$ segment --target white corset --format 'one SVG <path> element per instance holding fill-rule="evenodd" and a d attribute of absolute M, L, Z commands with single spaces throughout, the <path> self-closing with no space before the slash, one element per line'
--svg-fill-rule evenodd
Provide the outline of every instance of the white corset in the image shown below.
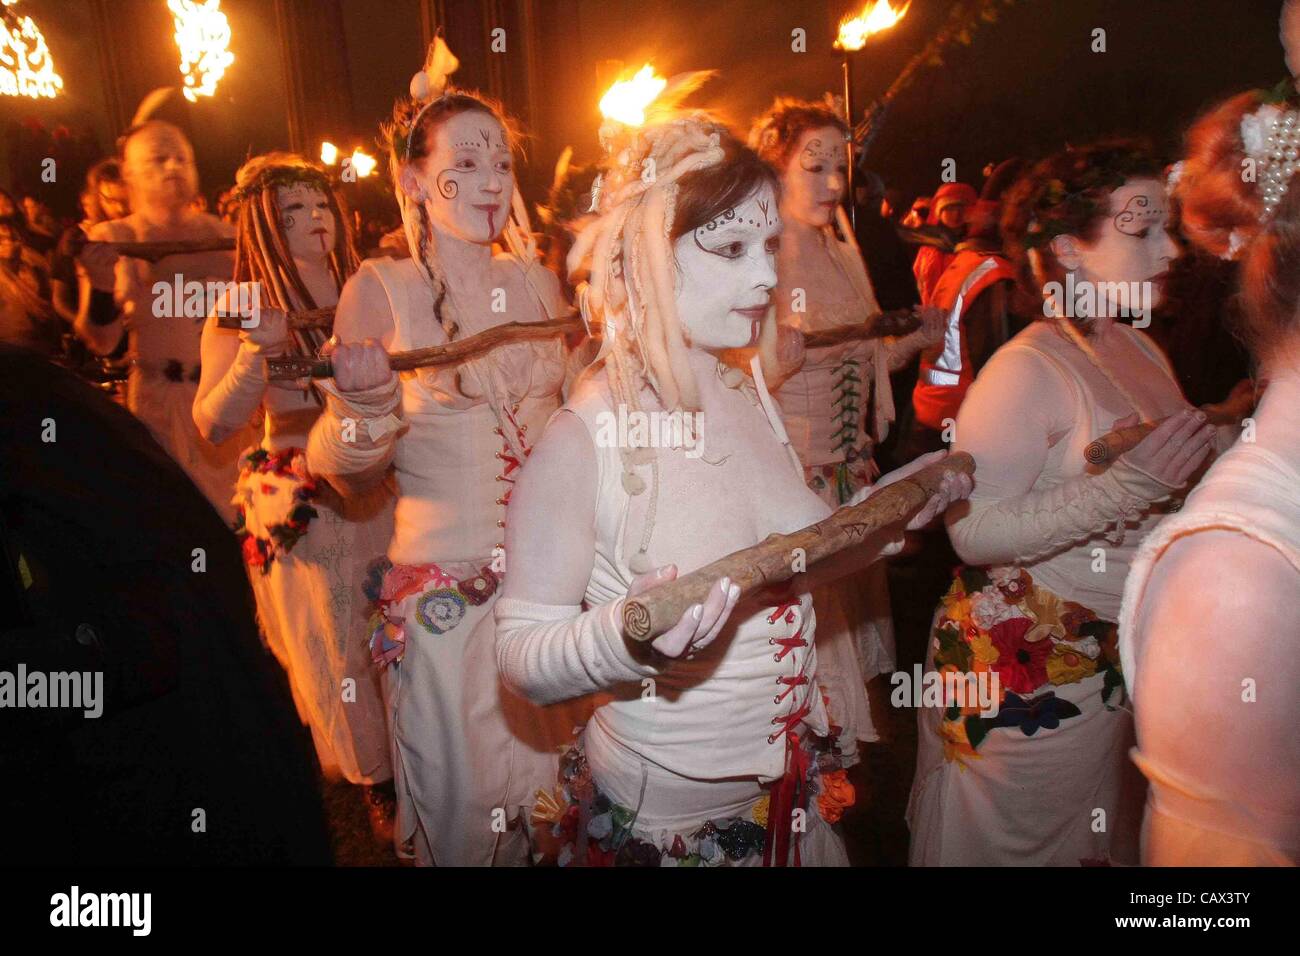
<path fill-rule="evenodd" d="M 495 414 L 484 395 L 468 384 L 464 392 L 458 385 L 458 368 L 401 372 L 403 414 L 410 428 L 397 442 L 394 458 L 399 493 L 395 513 L 396 529 L 389 556 L 397 564 L 483 562 L 491 559 L 495 548 L 503 547 L 506 503 L 518 469 Z M 564 371 L 563 345 L 559 338 L 498 348 L 489 359 L 496 364 L 523 441 L 530 447 L 559 403 Z M 391 351 L 403 351 L 447 343 L 446 335 L 435 317 L 433 295 L 413 260 L 370 259 L 360 269 L 374 271 L 388 297 L 395 328 Z M 539 319 L 546 316 L 539 304 Z"/>
<path fill-rule="evenodd" d="M 696 660 L 676 662 L 657 678 L 653 699 L 644 699 L 640 684 L 615 689 L 612 700 L 598 708 L 586 733 L 609 736 L 621 746 L 681 776 L 702 779 L 749 776 L 765 781 L 781 777 L 785 768 L 785 721 L 806 707 L 807 715 L 788 728 L 800 734 L 805 726 L 822 735 L 828 731 L 824 705 L 815 684 L 814 613 L 809 594 L 793 594 L 778 617 L 774 606 L 759 599 L 740 602 L 720 636 Z M 685 450 L 659 448 L 660 487 L 648 553 L 654 567 L 673 562 L 682 576 L 731 552 L 758 543 L 770 533 L 794 531 L 826 516 L 828 509 L 804 483 L 761 408 L 740 388 L 728 388 L 715 372 L 697 372 L 703 409 L 703 455 L 690 458 Z M 600 439 L 602 413 L 611 414 L 611 399 L 600 376 L 581 383 L 565 408 L 579 417 L 592 435 L 597 461 L 596 554 L 585 598 L 588 606 L 602 605 L 624 595 L 634 575 L 626 562 L 636 550 L 651 496 L 649 466 L 636 469 L 647 483 L 647 491 L 632 497 L 623 488 L 619 449 Z"/>

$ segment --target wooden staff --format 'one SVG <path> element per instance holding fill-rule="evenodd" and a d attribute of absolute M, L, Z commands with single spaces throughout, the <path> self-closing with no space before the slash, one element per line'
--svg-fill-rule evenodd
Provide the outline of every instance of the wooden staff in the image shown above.
<path fill-rule="evenodd" d="M 901 309 L 877 314 L 863 322 L 829 329 L 804 333 L 804 348 L 828 347 L 850 341 L 904 335 L 916 330 L 921 326 L 921 318 L 911 309 Z"/>
<path fill-rule="evenodd" d="M 533 323 L 512 322 L 496 326 L 466 338 L 443 345 L 389 354 L 389 366 L 396 371 L 406 371 L 421 368 L 433 368 L 458 364 L 484 355 L 498 347 L 519 342 L 549 338 L 585 329 L 581 317 L 572 317 Z M 334 376 L 333 364 L 328 358 L 287 357 L 267 360 L 269 380 L 294 380 L 304 378 L 329 378 Z"/>
<path fill-rule="evenodd" d="M 1160 419 L 1155 421 L 1141 423 L 1117 429 L 1107 433 L 1087 445 L 1084 450 L 1084 457 L 1090 465 L 1103 465 L 1113 461 L 1121 455 L 1135 447 L 1166 419 Z M 1199 406 L 1206 413 L 1208 422 L 1213 425 L 1236 424 L 1236 419 L 1213 404 Z"/>
<path fill-rule="evenodd" d="M 944 475 L 951 473 L 973 474 L 976 465 L 969 453 L 958 452 L 878 491 L 859 505 L 841 508 L 822 521 L 789 534 L 772 534 L 758 544 L 732 553 L 682 577 L 659 586 L 625 603 L 623 610 L 624 633 L 635 641 L 649 641 L 671 629 L 691 606 L 702 603 L 720 578 L 727 576 L 740 587 L 742 597 L 767 586 L 794 578 L 792 552 L 802 548 L 808 566 L 861 542 L 872 533 L 910 518 L 938 491 Z"/>
<path fill-rule="evenodd" d="M 287 313 L 288 327 L 296 330 L 311 329 L 332 330 L 335 308 L 327 308 Z M 236 330 L 244 328 L 243 322 L 251 317 L 235 314 L 218 314 L 216 323 L 219 328 Z"/>
<path fill-rule="evenodd" d="M 105 242 L 121 256 L 155 262 L 169 256 L 217 251 L 234 251 L 236 239 L 220 237 L 211 239 L 195 240 L 128 242 Z"/>

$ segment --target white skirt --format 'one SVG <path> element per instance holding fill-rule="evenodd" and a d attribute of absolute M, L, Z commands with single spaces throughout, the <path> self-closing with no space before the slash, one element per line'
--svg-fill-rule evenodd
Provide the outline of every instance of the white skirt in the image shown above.
<path fill-rule="evenodd" d="M 323 770 L 357 784 L 376 784 L 392 778 L 391 746 L 382 676 L 371 661 L 368 645 L 368 602 L 364 589 L 368 567 L 383 556 L 392 532 L 392 498 L 382 487 L 369 496 L 343 503 L 344 515 L 318 500 L 310 502 L 317 512 L 291 549 L 277 553 L 264 567 L 248 566 L 262 630 L 270 647 L 288 673 L 299 715 L 310 729 Z M 285 518 L 285 500 L 299 483 L 287 476 L 244 474 L 240 478 L 238 495 L 255 514 L 245 516 L 252 531 L 261 531 Z"/>

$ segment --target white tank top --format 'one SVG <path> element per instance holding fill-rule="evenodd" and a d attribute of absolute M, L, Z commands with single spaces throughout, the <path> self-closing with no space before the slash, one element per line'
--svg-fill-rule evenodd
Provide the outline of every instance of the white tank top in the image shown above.
<path fill-rule="evenodd" d="M 1125 582 L 1133 555 L 1144 538 L 1166 517 L 1167 505 L 1156 505 L 1119 527 L 1036 562 L 1021 565 L 1036 581 L 1064 599 L 1078 602 L 1093 611 L 1103 620 L 1117 622 Z M 1111 430 L 1114 421 L 1133 411 L 1122 403 L 1106 406 L 1075 365 L 1087 366 L 1087 358 L 1046 323 L 1035 323 L 1002 347 L 1001 351 L 1024 350 L 1047 362 L 1064 379 L 1073 397 L 1073 428 L 1049 449 L 1047 460 L 1031 492 L 1053 487 L 1090 470 L 1083 453 L 1088 443 Z M 1151 373 L 1165 385 L 1166 413 L 1185 405 L 1181 390 L 1161 352 L 1142 332 L 1118 323 L 1114 330 L 1126 336 L 1152 361 Z M 1098 548 L 1104 556 L 1104 563 L 1098 561 Z"/>
<path fill-rule="evenodd" d="M 1210 529 L 1235 531 L 1276 550 L 1300 573 L 1300 457 L 1295 446 L 1295 435 L 1300 426 L 1300 411 L 1287 405 L 1300 396 L 1300 383 L 1277 383 L 1277 390 L 1264 396 L 1264 404 L 1278 409 L 1277 424 L 1267 429 L 1262 408 L 1257 420 L 1260 424 L 1258 442 L 1238 442 L 1213 465 L 1189 496 L 1182 511 L 1166 519 L 1145 541 L 1133 560 L 1124 595 L 1119 641 L 1123 669 L 1131 696 L 1137 687 L 1143 647 L 1133 625 L 1155 562 L 1174 541 L 1183 536 Z M 1276 635 L 1295 641 L 1300 635 Z"/>

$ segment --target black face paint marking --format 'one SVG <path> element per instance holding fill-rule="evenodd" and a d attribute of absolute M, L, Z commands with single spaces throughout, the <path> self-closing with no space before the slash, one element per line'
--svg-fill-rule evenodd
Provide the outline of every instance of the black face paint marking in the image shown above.
<path fill-rule="evenodd" d="M 1137 236 L 1165 212 L 1161 207 L 1151 208 L 1151 198 L 1145 195 L 1136 195 L 1129 199 L 1122 210 L 1112 218 L 1114 227 L 1124 235 Z"/>
<path fill-rule="evenodd" d="M 482 138 L 484 146 L 490 148 L 490 138 L 488 130 L 480 128 L 479 133 Z"/>
<path fill-rule="evenodd" d="M 836 154 L 834 150 L 823 146 L 821 139 L 812 139 L 807 145 L 800 155 L 800 166 L 806 171 L 813 171 L 813 167 L 821 163 L 835 162 Z"/>
<path fill-rule="evenodd" d="M 452 176 L 459 171 L 449 168 L 442 171 L 438 174 L 435 180 L 439 194 L 446 199 L 452 199 L 457 196 L 459 189 L 458 181 Z"/>
<path fill-rule="evenodd" d="M 734 208 L 728 208 L 725 212 L 701 228 L 705 229 L 711 232 L 716 230 L 719 227 L 735 220 L 737 216 L 736 212 Z"/>
<path fill-rule="evenodd" d="M 764 200 L 757 200 L 757 203 L 764 216 L 765 221 L 764 225 L 770 225 L 771 221 L 769 213 L 770 207 L 770 201 Z"/>
<path fill-rule="evenodd" d="M 758 227 L 760 224 L 753 220 L 748 220 L 743 217 L 738 217 L 734 208 L 729 208 L 718 217 L 693 231 L 694 242 L 701 251 L 727 259 L 734 258 L 719 251 L 705 247 L 701 241 L 701 237 L 714 232 L 722 226 L 735 222 L 748 223 Z"/>

